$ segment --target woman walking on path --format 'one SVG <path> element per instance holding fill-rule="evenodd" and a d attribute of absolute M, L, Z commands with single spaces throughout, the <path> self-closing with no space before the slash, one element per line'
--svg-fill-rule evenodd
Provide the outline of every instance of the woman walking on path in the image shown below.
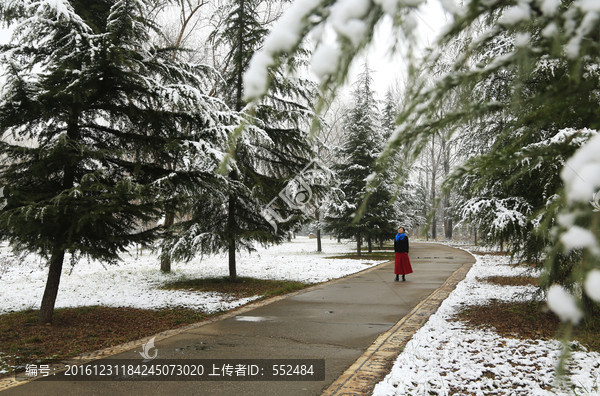
<path fill-rule="evenodd" d="M 395 259 L 395 266 L 394 273 L 396 274 L 395 281 L 399 281 L 399 275 L 402 274 L 402 281 L 405 281 L 405 275 L 413 272 L 408 254 L 409 250 L 409 243 L 408 238 L 403 227 L 400 227 L 394 241 Z"/>

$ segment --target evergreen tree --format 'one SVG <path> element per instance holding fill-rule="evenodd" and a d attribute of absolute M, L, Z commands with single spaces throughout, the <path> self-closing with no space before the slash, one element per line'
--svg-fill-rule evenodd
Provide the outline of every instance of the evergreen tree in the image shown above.
<path fill-rule="evenodd" d="M 382 136 L 386 142 L 389 140 L 396 126 L 396 122 L 395 122 L 398 112 L 398 104 L 393 92 L 391 88 L 389 88 L 386 93 L 383 103 L 383 108 L 382 112 L 381 119 Z"/>
<path fill-rule="evenodd" d="M 472 81 L 471 95 L 482 104 L 493 100 L 497 108 L 477 115 L 469 120 L 470 133 L 466 135 L 468 145 L 463 150 L 480 151 L 446 181 L 446 190 L 458 188 L 462 197 L 460 212 L 463 221 L 470 221 L 480 229 L 483 243 L 505 245 L 510 252 L 524 260 L 542 265 L 548 245 L 553 244 L 547 225 L 556 223 L 558 207 L 553 204 L 562 187 L 560 171 L 569 157 L 594 134 L 584 128 L 594 122 L 589 110 L 595 100 L 589 90 L 593 85 L 582 88 L 576 95 L 570 95 L 566 102 L 543 101 L 538 97 L 561 86 L 569 72 L 565 62 L 552 62 L 548 56 L 525 73 L 514 65 L 496 71 L 481 79 Z M 489 63 L 494 59 L 520 51 L 510 33 L 499 34 L 484 47 L 473 52 L 473 62 Z M 568 277 L 555 277 L 549 282 L 570 283 Z M 564 260 L 574 262 L 579 257 L 559 255 Z M 538 30 L 534 35 L 541 35 Z"/>
<path fill-rule="evenodd" d="M 297 190 L 289 188 L 288 182 L 302 171 L 312 158 L 312 151 L 308 139 L 308 132 L 314 114 L 311 108 L 314 93 L 314 84 L 285 72 L 285 68 L 281 67 L 270 72 L 273 89 L 261 102 L 251 108 L 246 105 L 242 78 L 249 64 L 252 54 L 259 50 L 268 31 L 263 13 L 266 3 L 259 0 L 236 0 L 224 5 L 225 18 L 222 28 L 212 33 L 212 39 L 226 54 L 223 64 L 223 78 L 215 92 L 245 121 L 236 129 L 230 131 L 229 142 L 231 160 L 225 162 L 227 166 L 225 178 L 227 182 L 218 194 L 201 194 L 192 210 L 190 221 L 180 223 L 178 237 L 168 242 L 168 249 L 174 258 L 188 260 L 197 252 L 208 254 L 226 251 L 228 255 L 230 279 L 235 280 L 237 276 L 236 261 L 236 252 L 242 250 L 252 251 L 256 242 L 265 244 L 282 242 L 289 230 L 307 217 L 295 204 L 288 204 L 300 196 Z M 287 204 L 279 200 L 276 209 L 278 218 L 274 220 L 264 213 L 270 203 L 279 193 L 286 194 L 293 193 Z M 293 71 L 301 66 L 303 57 L 288 58 L 286 66 Z"/>
<path fill-rule="evenodd" d="M 14 34 L 10 43 L 1 49 L 7 80 L 0 99 L 0 177 L 8 203 L 0 212 L 0 238 L 9 240 L 16 251 L 33 252 L 49 258 L 49 273 L 40 311 L 40 323 L 51 323 L 65 255 L 82 256 L 113 262 L 133 243 L 148 243 L 156 238 L 161 227 L 146 228 L 157 221 L 162 206 L 178 207 L 185 200 L 188 191 L 216 184 L 214 173 L 220 157 L 219 146 L 224 146 L 225 136 L 220 125 L 231 117 L 220 103 L 202 93 L 206 68 L 174 62 L 169 52 L 149 44 L 149 34 L 159 34 L 157 27 L 146 18 L 147 3 L 141 0 L 28 2 L 6 2 L 1 10 L 3 19 L 14 26 Z M 164 165 L 175 162 L 180 170 L 174 171 Z"/>
<path fill-rule="evenodd" d="M 375 200 L 380 202 L 382 216 L 387 216 L 388 222 L 378 235 L 379 240 L 389 240 L 391 235 L 401 226 L 410 232 L 420 225 L 425 222 L 426 214 L 420 213 L 422 205 L 418 195 L 419 185 L 409 180 L 414 173 L 410 164 L 403 161 L 402 155 L 398 155 L 381 171 L 381 181 L 378 186 L 382 191 Z M 386 93 L 381 119 L 382 146 L 382 152 L 396 127 L 395 121 L 398 114 L 398 99 L 390 87 Z"/>
<path fill-rule="evenodd" d="M 372 241 L 386 234 L 391 235 L 397 221 L 389 211 L 388 203 L 391 199 L 390 190 L 380 183 L 374 183 L 369 201 L 361 207 L 361 202 L 367 194 L 367 182 L 374 171 L 375 161 L 381 151 L 383 144 L 381 132 L 378 122 L 379 115 L 372 87 L 371 71 L 366 64 L 355 85 L 352 96 L 354 104 L 349 110 L 344 123 L 345 142 L 338 155 L 344 160 L 335 167 L 340 182 L 339 189 L 343 192 L 344 198 L 341 202 L 333 202 L 328 211 L 327 222 L 327 229 L 342 237 L 354 237 L 357 242 L 357 254 L 361 256 L 362 240 L 367 240 L 370 249 Z"/>

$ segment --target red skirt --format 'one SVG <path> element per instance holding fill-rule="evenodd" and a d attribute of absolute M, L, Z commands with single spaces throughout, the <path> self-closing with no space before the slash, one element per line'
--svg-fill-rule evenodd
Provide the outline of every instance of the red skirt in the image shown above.
<path fill-rule="evenodd" d="M 394 274 L 409 274 L 413 272 L 408 254 L 409 253 L 395 253 L 395 263 Z"/>

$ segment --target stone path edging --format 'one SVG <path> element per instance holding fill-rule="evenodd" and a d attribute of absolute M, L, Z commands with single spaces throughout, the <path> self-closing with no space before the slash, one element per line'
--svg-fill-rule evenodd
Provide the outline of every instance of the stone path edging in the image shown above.
<path fill-rule="evenodd" d="M 141 346 L 154 338 L 156 342 L 172 336 L 176 335 L 219 321 L 227 319 L 252 310 L 310 290 L 318 289 L 373 270 L 390 262 L 386 261 L 345 276 L 316 284 L 294 292 L 279 296 L 276 296 L 249 303 L 245 305 L 232 309 L 220 315 L 205 320 L 180 327 L 179 328 L 166 330 L 159 333 L 118 345 L 95 351 L 86 353 L 54 363 L 48 364 L 52 372 L 57 373 L 66 370 L 65 365 L 84 364 L 96 360 L 105 358 L 125 352 Z M 4 378 L 0 378 L 0 392 L 35 380 L 35 378 L 29 379 L 16 379 L 14 373 Z"/>
<path fill-rule="evenodd" d="M 321 395 L 331 396 L 354 395 L 370 395 L 375 385 L 379 382 L 389 373 L 394 362 L 414 333 L 425 324 L 431 315 L 436 312 L 441 304 L 455 288 L 458 283 L 464 279 L 474 263 L 465 263 L 450 276 L 442 285 L 423 300 L 389 330 L 377 338 L 375 342 L 368 348 L 364 354 L 360 357 L 332 384 Z"/>
<path fill-rule="evenodd" d="M 372 345 L 339 377 L 324 391 L 322 395 L 358 395 L 371 394 L 374 387 L 380 381 L 389 373 L 394 362 L 414 333 L 425 324 L 431 315 L 436 312 L 439 307 L 459 282 L 463 280 L 473 264 L 466 263 L 452 273 L 444 283 L 418 304 L 389 330 L 378 337 Z M 250 303 L 204 321 L 169 330 L 120 345 L 88 353 L 49 365 L 58 369 L 63 368 L 65 364 L 82 364 L 95 360 L 108 357 L 137 348 L 153 338 L 157 341 L 179 334 L 216 322 L 242 314 L 249 311 L 304 292 L 325 287 L 376 269 L 391 262 L 387 261 L 367 268 L 359 272 L 308 287 L 299 291 Z M 13 374 L 0 380 L 0 392 L 13 387 L 30 382 L 31 380 L 17 380 Z"/>

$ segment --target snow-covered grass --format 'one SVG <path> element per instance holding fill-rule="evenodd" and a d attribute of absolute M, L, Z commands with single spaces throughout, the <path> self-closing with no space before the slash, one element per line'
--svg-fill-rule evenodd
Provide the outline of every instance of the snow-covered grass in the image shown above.
<path fill-rule="evenodd" d="M 134 250 L 117 265 L 107 265 L 100 262 L 83 260 L 71 267 L 69 256 L 65 261 L 55 308 L 74 307 L 94 305 L 151 309 L 174 307 L 184 307 L 196 309 L 209 313 L 234 308 L 261 297 L 239 298 L 219 293 L 176 290 L 164 290 L 159 287 L 167 282 L 184 279 L 220 277 L 228 276 L 228 258 L 224 255 L 198 258 L 188 263 L 174 263 L 170 274 L 161 273 L 158 255 L 147 250 L 138 256 Z M 323 239 L 323 252 L 316 253 L 316 240 L 305 237 L 299 237 L 289 242 L 267 248 L 260 248 L 254 253 L 239 253 L 237 257 L 237 276 L 300 281 L 307 283 L 317 283 L 340 277 L 360 271 L 382 262 L 373 260 L 331 259 L 325 258 L 353 251 L 354 244 L 347 242 L 338 243 L 334 240 Z M 46 261 L 34 255 L 17 259 L 4 244 L 0 249 L 0 315 L 8 312 L 39 308 L 45 285 L 47 274 Z M 8 371 L 0 352 L 0 375 Z"/>
<path fill-rule="evenodd" d="M 147 250 L 137 256 L 134 249 L 119 265 L 107 265 L 100 262 L 83 260 L 72 267 L 66 257 L 55 308 L 96 305 L 144 308 L 185 307 L 197 309 L 207 313 L 231 309 L 259 297 L 240 299 L 217 293 L 206 293 L 177 290 L 164 290 L 159 287 L 167 282 L 184 279 L 219 277 L 228 276 L 228 258 L 224 255 L 197 258 L 188 263 L 174 263 L 170 274 L 161 273 L 158 255 Z M 305 237 L 299 237 L 289 242 L 267 248 L 260 248 L 251 254 L 239 253 L 237 257 L 237 276 L 298 281 L 309 283 L 317 283 L 351 274 L 382 262 L 370 260 L 330 259 L 325 257 L 353 251 L 354 245 L 348 242 L 338 243 L 334 240 L 323 239 L 323 253 L 316 253 L 316 240 Z M 32 254 L 24 259 L 15 258 L 7 247 L 3 246 L 0 250 L 0 313 L 39 308 L 47 276 L 46 261 Z"/>
<path fill-rule="evenodd" d="M 521 301 L 533 298 L 534 287 L 528 286 L 501 286 L 477 280 L 492 276 L 522 275 L 527 270 L 509 265 L 507 256 L 476 255 L 477 261 L 467 276 L 450 295 L 426 324 L 413 337 L 397 360 L 391 372 L 375 389 L 374 395 L 482 394 L 493 393 L 522 395 L 550 395 L 562 392 L 548 389 L 555 381 L 554 371 L 562 348 L 558 341 L 512 339 L 502 337 L 490 330 L 475 330 L 460 322 L 450 320 L 462 307 L 484 303 L 493 299 L 504 301 Z M 214 256 L 196 259 L 189 263 L 175 263 L 171 274 L 160 273 L 157 255 L 147 251 L 138 256 L 133 252 L 118 265 L 111 266 L 96 262 L 83 261 L 72 267 L 66 262 L 57 300 L 57 308 L 93 305 L 157 308 L 181 306 L 212 312 L 234 308 L 253 299 L 236 299 L 223 294 L 165 290 L 159 287 L 172 280 L 226 276 L 228 272 L 227 256 Z M 323 239 L 323 253 L 316 253 L 316 240 L 299 237 L 293 241 L 266 249 L 262 248 L 252 254 L 242 253 L 238 255 L 238 275 L 267 279 L 282 279 L 316 283 L 347 275 L 375 265 L 381 261 L 325 258 L 352 251 L 355 245 Z M 4 245 L 0 250 L 0 313 L 39 307 L 47 274 L 46 262 L 32 255 L 18 261 Z M 579 350 L 572 353 L 568 367 L 575 390 L 563 390 L 562 394 L 598 394 L 600 390 L 600 354 Z"/>
<path fill-rule="evenodd" d="M 500 286 L 477 280 L 496 275 L 511 276 L 524 275 L 526 269 L 510 266 L 508 257 L 492 255 L 476 255 L 477 261 L 466 277 L 442 304 L 438 310 L 421 329 L 416 332 L 396 361 L 389 375 L 374 388 L 374 395 L 390 395 L 509 394 L 513 395 L 600 394 L 600 353 L 588 352 L 582 347 L 572 353 L 567 368 L 573 388 L 568 385 L 558 383 L 555 372 L 562 346 L 559 341 L 505 338 L 490 330 L 475 330 L 462 322 L 451 320 L 457 312 L 466 306 L 484 304 L 492 299 L 507 301 L 522 301 L 534 298 L 532 286 Z"/>

